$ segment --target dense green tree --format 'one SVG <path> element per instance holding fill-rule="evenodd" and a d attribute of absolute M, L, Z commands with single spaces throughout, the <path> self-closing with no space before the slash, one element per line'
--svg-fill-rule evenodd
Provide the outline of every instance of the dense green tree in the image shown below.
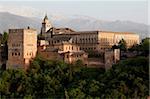
<path fill-rule="evenodd" d="M 148 56 L 149 54 L 149 48 L 150 42 L 150 38 L 146 38 L 142 40 L 141 45 L 142 48 L 141 48 L 145 56 Z"/>
<path fill-rule="evenodd" d="M 16 98 L 20 97 L 20 98 L 24 96 L 24 91 L 25 89 L 24 84 L 26 81 L 26 76 L 24 71 L 20 70 L 6 70 L 8 71 L 4 71 L 1 75 L 0 84 L 0 89 L 1 97 L 6 98 Z"/>
<path fill-rule="evenodd" d="M 5 44 L 7 42 L 8 38 L 8 33 L 6 32 L 4 32 L 2 36 L 2 39 L 1 44 Z"/>
<path fill-rule="evenodd" d="M 137 53 L 143 53 L 140 55 L 144 56 L 148 56 L 149 54 L 149 50 L 150 52 L 149 48 L 150 42 L 150 38 L 145 38 L 145 40 L 144 38 L 140 44 L 137 44 L 133 45 L 130 49 L 129 47 L 129 51 L 137 51 Z"/>
<path fill-rule="evenodd" d="M 105 93 L 105 97 L 113 98 L 114 96 L 118 96 L 115 98 L 120 98 L 125 96 L 127 98 L 143 98 L 148 96 L 148 63 L 148 58 L 143 57 L 139 57 L 137 58 L 129 59 L 121 62 L 118 64 L 114 65 L 112 69 L 105 73 L 101 80 L 108 86 L 103 87 L 106 89 L 110 88 L 108 89 L 110 90 L 105 90 L 104 95 Z M 115 91 L 114 93 L 112 92 Z"/>
<path fill-rule="evenodd" d="M 118 44 L 118 48 L 119 46 L 120 50 L 125 51 L 127 50 L 127 45 L 125 40 L 123 39 L 121 39 Z"/>
<path fill-rule="evenodd" d="M 136 44 L 132 45 L 128 50 L 131 51 L 140 51 L 141 49 L 139 45 L 140 44 Z"/>
<path fill-rule="evenodd" d="M 67 64 L 62 61 L 54 61 L 46 60 L 39 56 L 37 56 L 32 62 L 28 71 L 18 70 L 1 70 L 0 75 L 0 94 L 2 98 L 31 98 L 35 99 L 40 98 L 38 99 L 45 98 L 64 98 L 68 99 L 73 98 L 78 98 L 82 99 L 89 98 L 100 98 L 104 99 L 109 98 L 137 98 L 135 99 L 146 98 L 148 95 L 149 78 L 148 80 L 149 73 L 148 70 L 149 61 L 147 57 L 138 57 L 125 60 L 122 61 L 117 64 L 113 65 L 113 67 L 109 70 L 105 72 L 105 70 L 103 69 L 91 68 L 87 68 L 83 66 L 75 68 L 77 64 L 75 65 Z"/>
<path fill-rule="evenodd" d="M 5 31 L 2 35 L 2 37 L 0 41 L 1 41 L 0 44 L 1 54 L 0 52 L 1 61 L 5 62 L 8 58 L 8 47 L 7 43 L 8 37 L 8 33 L 6 32 Z M 2 67 L 0 68 L 5 70 L 6 68 L 6 64 L 2 64 L 0 67 Z"/>

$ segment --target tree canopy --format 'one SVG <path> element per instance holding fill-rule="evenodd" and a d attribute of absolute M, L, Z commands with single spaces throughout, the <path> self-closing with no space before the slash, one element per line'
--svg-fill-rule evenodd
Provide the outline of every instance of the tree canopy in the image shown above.
<path fill-rule="evenodd" d="M 149 65 L 148 58 L 144 57 L 140 57 L 128 59 L 120 62 L 117 64 L 113 65 L 113 66 L 110 70 L 106 71 L 104 69 L 90 68 L 75 66 L 78 65 L 82 65 L 77 63 L 73 65 L 67 64 L 62 61 L 52 61 L 43 59 L 39 56 L 34 59 L 34 60 L 31 64 L 29 70 L 25 72 L 26 71 L 20 70 L 1 70 L 0 73 L 0 94 L 2 98 L 35 98 L 33 99 L 42 98 L 77 98 L 81 99 L 90 98 L 105 98 L 103 99 L 110 98 L 146 98 L 148 95 L 149 78 L 148 65 Z"/>
<path fill-rule="evenodd" d="M 150 52 L 149 48 L 150 42 L 150 38 L 146 38 L 141 40 L 143 41 L 139 44 L 136 44 L 134 45 L 130 48 L 128 49 L 131 51 L 135 51 L 143 53 L 140 55 L 144 56 L 148 56 L 149 54 L 149 50 Z"/>
<path fill-rule="evenodd" d="M 8 38 L 8 33 L 6 32 L 4 32 L 2 36 L 1 44 L 5 44 L 7 42 Z"/>
<path fill-rule="evenodd" d="M 119 46 L 120 50 L 125 51 L 127 50 L 127 44 L 125 40 L 123 39 L 121 39 L 118 44 L 118 48 Z"/>
<path fill-rule="evenodd" d="M 142 40 L 141 44 L 141 48 L 144 53 L 144 55 L 148 55 L 149 53 L 149 48 L 150 42 L 150 38 L 146 38 Z"/>

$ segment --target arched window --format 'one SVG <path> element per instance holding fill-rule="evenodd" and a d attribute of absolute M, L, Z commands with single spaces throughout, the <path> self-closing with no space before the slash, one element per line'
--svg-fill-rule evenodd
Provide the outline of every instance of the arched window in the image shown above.
<path fill-rule="evenodd" d="M 17 53 L 14 54 L 17 55 Z"/>

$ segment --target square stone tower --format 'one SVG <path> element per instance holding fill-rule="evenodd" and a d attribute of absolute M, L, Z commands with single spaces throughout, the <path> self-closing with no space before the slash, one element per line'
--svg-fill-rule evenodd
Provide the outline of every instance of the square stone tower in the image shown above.
<path fill-rule="evenodd" d="M 16 69 L 20 68 L 21 69 L 25 69 L 25 70 L 27 69 L 29 65 L 31 60 L 36 56 L 37 50 L 37 33 L 35 29 L 31 29 L 30 28 L 26 29 L 9 29 L 8 46 L 8 59 L 6 68 L 9 69 L 9 68 Z"/>
<path fill-rule="evenodd" d="M 120 49 L 116 49 L 112 50 L 106 50 L 104 55 L 105 69 L 107 70 L 111 68 L 113 64 L 117 63 L 120 59 Z"/>

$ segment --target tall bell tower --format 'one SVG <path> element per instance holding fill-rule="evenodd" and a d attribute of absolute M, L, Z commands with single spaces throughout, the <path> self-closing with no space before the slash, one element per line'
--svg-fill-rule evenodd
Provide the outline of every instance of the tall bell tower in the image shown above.
<path fill-rule="evenodd" d="M 43 35 L 45 35 L 48 30 L 52 28 L 52 24 L 50 23 L 48 19 L 47 14 L 46 14 L 42 22 L 41 33 Z"/>

